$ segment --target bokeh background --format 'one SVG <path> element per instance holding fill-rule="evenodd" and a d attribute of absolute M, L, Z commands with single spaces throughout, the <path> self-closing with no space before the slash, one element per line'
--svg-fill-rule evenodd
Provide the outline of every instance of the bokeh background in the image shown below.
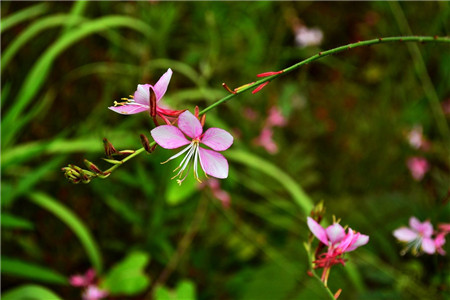
<path fill-rule="evenodd" d="M 70 163 L 83 167 L 84 157 L 106 170 L 102 141 L 105 137 L 118 149 L 140 149 L 139 133 L 148 135 L 153 124 L 146 114 L 123 116 L 106 109 L 115 101 L 134 93 L 137 84 L 154 83 L 170 67 L 174 73 L 164 100 L 175 109 L 204 108 L 228 94 L 221 86 L 223 81 L 233 88 L 255 80 L 258 73 L 282 69 L 322 51 L 360 40 L 399 35 L 449 35 L 450 8 L 448 2 L 342 2 L 80 2 L 27 2 L 1 1 L 1 149 L 2 293 L 26 284 L 38 284 L 65 299 L 80 299 L 82 290 L 68 285 L 69 276 L 96 267 L 99 285 L 111 289 L 110 299 L 217 299 L 323 299 L 326 295 L 318 282 L 307 275 L 308 259 L 303 245 L 309 234 L 305 221 L 312 203 L 324 202 L 328 223 L 334 214 L 346 225 L 370 236 L 369 244 L 350 254 L 347 265 L 333 267 L 328 284 L 333 292 L 342 287 L 342 299 L 448 299 L 450 295 L 449 256 L 400 256 L 403 247 L 394 238 L 391 231 L 407 223 L 411 215 L 436 224 L 450 221 L 449 186 L 449 150 L 450 48 L 448 44 L 386 44 L 358 48 L 319 60 L 277 79 L 256 94 L 244 93 L 207 113 L 206 127 L 222 127 L 233 133 L 236 143 L 224 154 L 230 162 L 230 176 L 217 187 L 196 184 L 190 175 L 180 188 L 170 177 L 177 163 L 159 164 L 175 152 L 159 148 L 152 154 L 142 154 L 117 169 L 110 177 L 75 186 L 65 179 L 60 169 Z M 409 157 L 423 156 L 430 166 L 422 178 L 413 178 L 407 164 Z M 409 143 L 408 132 L 421 129 L 427 146 L 416 149 Z M 268 116 L 277 110 L 286 121 L 268 127 Z M 218 190 L 228 193 L 229 205 L 218 199 Z M 35 293 L 36 300 L 46 298 Z"/>

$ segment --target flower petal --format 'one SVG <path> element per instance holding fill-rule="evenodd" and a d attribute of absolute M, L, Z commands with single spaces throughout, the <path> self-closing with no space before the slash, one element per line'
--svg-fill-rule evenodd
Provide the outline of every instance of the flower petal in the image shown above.
<path fill-rule="evenodd" d="M 149 84 L 138 84 L 137 89 L 134 94 L 134 102 L 148 106 L 149 106 L 149 99 L 150 95 L 149 92 L 149 88 L 152 86 Z"/>
<path fill-rule="evenodd" d="M 358 234 L 357 238 L 353 241 L 351 245 L 346 249 L 346 252 L 349 252 L 355 250 L 355 249 L 368 243 L 369 239 L 369 236 L 362 234 Z"/>
<path fill-rule="evenodd" d="M 151 130 L 151 134 L 156 143 L 162 147 L 168 149 L 173 149 L 189 144 L 190 142 L 177 127 L 169 125 L 163 125 L 155 128 Z"/>
<path fill-rule="evenodd" d="M 329 240 L 332 244 L 338 243 L 338 242 L 342 241 L 345 237 L 346 236 L 344 228 L 339 224 L 338 223 L 334 223 L 334 224 L 327 227 L 326 229 L 326 233 Z"/>
<path fill-rule="evenodd" d="M 434 254 L 436 250 L 435 244 L 433 239 L 429 238 L 424 238 L 422 242 L 422 250 L 426 253 L 430 254 Z"/>
<path fill-rule="evenodd" d="M 324 228 L 313 219 L 311 217 L 307 217 L 307 224 L 310 230 L 316 238 L 326 245 L 328 245 L 328 240 L 326 232 Z"/>
<path fill-rule="evenodd" d="M 158 101 L 163 97 L 167 90 L 167 88 L 171 79 L 172 73 L 173 73 L 171 69 L 169 68 L 166 73 L 164 73 L 158 81 L 153 87 L 154 93 L 155 91 L 157 101 Z"/>
<path fill-rule="evenodd" d="M 146 107 L 142 105 L 130 104 L 126 104 L 128 105 L 114 106 L 107 107 L 111 110 L 120 114 L 126 115 L 139 113 L 145 111 L 149 110 L 149 108 L 148 106 Z"/>
<path fill-rule="evenodd" d="M 231 134 L 224 130 L 219 128 L 209 128 L 204 134 L 201 140 L 202 143 L 216 151 L 223 151 L 227 149 L 232 145 L 233 141 L 233 137 Z"/>
<path fill-rule="evenodd" d="M 402 227 L 397 229 L 393 232 L 394 237 L 403 242 L 409 242 L 417 238 L 418 236 L 418 234 L 414 231 L 406 227 Z"/>
<path fill-rule="evenodd" d="M 198 152 L 199 150 L 200 163 L 202 168 L 206 174 L 214 177 L 223 179 L 228 177 L 228 163 L 226 159 L 223 155 L 212 150 L 209 150 L 199 147 Z"/>
<path fill-rule="evenodd" d="M 411 228 L 425 237 L 431 237 L 431 236 L 433 232 L 433 227 L 430 221 L 425 221 L 422 223 L 416 218 L 415 217 L 411 217 L 409 221 L 409 224 Z"/>
<path fill-rule="evenodd" d="M 178 127 L 188 136 L 192 138 L 197 138 L 202 134 L 203 130 L 202 126 L 200 122 L 191 112 L 187 111 L 185 111 L 179 115 L 178 122 Z"/>

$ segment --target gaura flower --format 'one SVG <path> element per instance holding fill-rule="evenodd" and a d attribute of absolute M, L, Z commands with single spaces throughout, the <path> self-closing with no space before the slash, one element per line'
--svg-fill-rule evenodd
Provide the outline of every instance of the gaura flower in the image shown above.
<path fill-rule="evenodd" d="M 72 286 L 76 287 L 80 287 L 84 288 L 82 295 L 82 300 L 97 300 L 105 298 L 108 294 L 108 292 L 99 288 L 95 283 L 96 273 L 94 269 L 90 269 L 83 275 L 79 275 L 81 274 L 74 275 L 69 278 L 69 282 Z"/>
<path fill-rule="evenodd" d="M 134 96 L 130 96 L 130 98 L 122 98 L 122 102 L 115 101 L 113 106 L 109 107 L 109 109 L 121 114 L 128 115 L 148 111 L 153 118 L 157 116 L 161 117 L 168 125 L 170 123 L 167 117 L 176 117 L 185 110 L 172 110 L 165 108 L 161 105 L 160 101 L 166 92 L 173 72 L 170 68 L 162 76 L 154 86 L 150 84 L 138 84 L 137 89 L 134 94 Z"/>
<path fill-rule="evenodd" d="M 180 164 L 174 171 L 180 170 L 173 178 L 180 177 L 177 181 L 180 185 L 187 175 L 187 171 L 183 178 L 184 172 L 189 165 L 189 170 L 191 166 L 190 162 L 193 160 L 194 176 L 200 182 L 198 175 L 198 162 L 200 162 L 201 167 L 206 174 L 214 177 L 223 179 L 228 177 L 228 163 L 225 157 L 216 151 L 223 151 L 229 148 L 233 142 L 233 137 L 225 130 L 218 128 L 210 128 L 203 133 L 203 129 L 199 120 L 189 111 L 185 111 L 179 115 L 178 122 L 178 128 L 171 125 L 164 125 L 154 128 L 150 133 L 157 144 L 166 149 L 173 149 L 188 145 L 181 151 L 175 155 L 169 158 L 166 162 L 176 158 L 187 152 Z M 213 149 L 211 150 L 200 147 L 200 143 Z M 185 135 L 192 139 L 188 140 Z"/>
<path fill-rule="evenodd" d="M 91 268 L 92 269 L 88 269 L 84 275 L 77 274 L 72 276 L 69 278 L 69 282 L 72 286 L 77 287 L 86 287 L 93 283 L 96 276 L 96 274 L 95 270 Z"/>
<path fill-rule="evenodd" d="M 426 173 L 428 172 L 429 168 L 429 164 L 427 160 L 425 158 L 421 157 L 410 157 L 407 161 L 407 166 L 411 172 L 411 176 L 417 181 L 418 181 L 422 180 Z"/>
<path fill-rule="evenodd" d="M 415 217 L 411 217 L 409 221 L 409 227 L 401 227 L 397 229 L 393 232 L 394 237 L 401 242 L 406 242 L 407 246 L 401 253 L 403 256 L 410 248 L 414 256 L 423 251 L 428 254 L 434 254 L 436 251 L 436 247 L 435 242 L 432 237 L 433 231 L 433 227 L 429 220 L 422 223 Z"/>
<path fill-rule="evenodd" d="M 83 293 L 82 295 L 82 299 L 85 300 L 97 300 L 105 298 L 107 295 L 108 297 L 108 292 L 104 290 L 102 290 L 95 285 L 89 285 Z"/>
<path fill-rule="evenodd" d="M 323 268 L 323 271 L 321 279 L 326 286 L 331 267 L 336 264 L 340 264 L 345 265 L 345 261 L 343 257 L 344 254 L 368 243 L 369 239 L 369 236 L 356 232 L 349 228 L 347 234 L 344 229 L 339 223 L 334 223 L 325 229 L 311 217 L 307 217 L 307 225 L 315 237 L 320 240 L 320 242 L 329 247 L 325 252 L 317 255 L 314 264 L 314 268 Z"/>

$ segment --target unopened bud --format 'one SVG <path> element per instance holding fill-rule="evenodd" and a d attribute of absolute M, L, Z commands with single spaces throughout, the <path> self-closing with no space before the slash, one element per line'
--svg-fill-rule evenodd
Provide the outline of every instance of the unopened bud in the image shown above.
<path fill-rule="evenodd" d="M 199 118 L 199 108 L 197 105 L 195 108 L 194 114 L 197 119 Z"/>
<path fill-rule="evenodd" d="M 157 111 L 157 102 L 156 95 L 152 88 L 150 88 L 149 91 L 150 97 L 149 95 L 150 112 L 150 116 L 154 118 L 156 117 Z"/>
<path fill-rule="evenodd" d="M 203 127 L 205 123 L 206 118 L 206 114 L 205 114 L 201 116 L 200 121 L 200 122 L 202 126 Z"/>
<path fill-rule="evenodd" d="M 112 155 L 117 153 L 117 151 L 111 143 L 105 138 L 103 140 L 105 153 L 107 157 L 111 157 Z"/>
<path fill-rule="evenodd" d="M 334 294 L 334 298 L 337 299 L 338 299 L 338 298 L 340 295 L 342 291 L 342 289 L 340 289 Z"/>
<path fill-rule="evenodd" d="M 144 134 L 140 134 L 141 142 L 145 150 L 149 153 L 153 152 L 150 150 L 152 150 L 148 139 Z"/>
<path fill-rule="evenodd" d="M 94 164 L 86 159 L 84 159 L 84 162 L 87 167 L 92 171 L 97 174 L 103 174 L 103 171 L 102 171 Z"/>

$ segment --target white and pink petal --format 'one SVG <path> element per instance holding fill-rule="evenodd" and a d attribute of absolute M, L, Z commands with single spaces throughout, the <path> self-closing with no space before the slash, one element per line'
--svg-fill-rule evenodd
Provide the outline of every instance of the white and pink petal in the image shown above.
<path fill-rule="evenodd" d="M 436 246 L 434 240 L 430 238 L 423 238 L 421 247 L 424 252 L 428 254 L 434 254 L 436 251 Z"/>
<path fill-rule="evenodd" d="M 417 232 L 414 231 L 409 228 L 405 227 L 400 227 L 393 232 L 394 237 L 398 240 L 402 242 L 409 242 L 415 240 L 418 236 Z"/>
<path fill-rule="evenodd" d="M 138 84 L 137 89 L 134 94 L 134 101 L 137 103 L 145 105 L 149 105 L 150 92 L 149 91 L 150 87 L 153 87 L 149 84 Z"/>
<path fill-rule="evenodd" d="M 209 128 L 204 134 L 202 137 L 201 142 L 214 150 L 219 151 L 223 151 L 229 148 L 233 143 L 233 137 L 231 134 L 224 130 L 219 128 Z"/>
<path fill-rule="evenodd" d="M 149 109 L 149 107 L 147 106 L 135 104 L 127 104 L 125 105 L 117 106 L 113 106 L 107 107 L 111 110 L 115 112 L 120 114 L 127 115 L 134 114 L 146 111 L 150 110 Z"/>
<path fill-rule="evenodd" d="M 174 126 L 168 125 L 163 125 L 155 128 L 151 130 L 151 134 L 156 143 L 162 147 L 168 149 L 173 149 L 189 144 L 190 142 L 178 128 Z"/>
<path fill-rule="evenodd" d="M 313 219 L 311 217 L 307 217 L 307 224 L 310 230 L 316 238 L 320 240 L 323 244 L 328 245 L 328 240 L 326 232 L 324 228 Z"/>
<path fill-rule="evenodd" d="M 200 147 L 198 149 L 201 167 L 206 174 L 218 178 L 223 179 L 228 177 L 228 173 L 229 169 L 228 163 L 226 159 L 223 155 L 212 150 L 208 150 Z"/>
<path fill-rule="evenodd" d="M 333 244 L 337 243 L 341 241 L 345 238 L 346 234 L 344 228 L 338 223 L 334 223 L 326 228 L 326 232 L 328 237 L 328 240 Z"/>
<path fill-rule="evenodd" d="M 185 111 L 179 115 L 178 122 L 178 127 L 188 136 L 192 138 L 196 138 L 200 137 L 203 131 L 203 130 L 202 126 L 200 122 L 191 112 L 187 111 Z"/>
<path fill-rule="evenodd" d="M 163 97 L 167 90 L 167 88 L 171 79 L 171 77 L 173 73 L 171 69 L 169 68 L 161 77 L 158 81 L 153 87 L 154 93 L 155 91 L 157 101 L 158 101 Z"/>

